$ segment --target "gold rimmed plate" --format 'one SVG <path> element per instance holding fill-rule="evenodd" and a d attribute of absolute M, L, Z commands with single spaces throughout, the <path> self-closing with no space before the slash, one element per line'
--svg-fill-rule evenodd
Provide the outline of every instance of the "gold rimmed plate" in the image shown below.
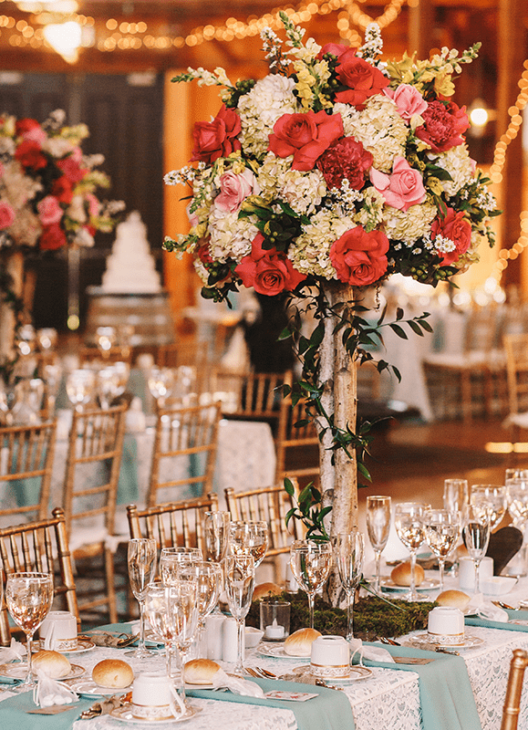
<path fill-rule="evenodd" d="M 192 718 L 201 711 L 201 708 L 190 706 L 187 707 L 187 712 L 182 716 L 176 716 L 169 718 L 165 718 L 157 720 L 149 720 L 142 718 L 137 718 L 133 716 L 131 704 L 126 704 L 111 711 L 109 714 L 114 719 L 131 724 L 144 724 L 177 723 L 186 722 Z"/>
<path fill-rule="evenodd" d="M 27 664 L 18 662 L 17 663 L 5 664 L 0 665 L 0 676 L 15 680 L 25 679 L 27 672 Z M 81 677 L 85 672 L 85 668 L 78 665 L 72 664 L 70 673 L 63 677 L 57 678 L 61 681 Z"/>
<path fill-rule="evenodd" d="M 466 633 L 462 644 L 457 643 L 449 644 L 444 641 L 440 643 L 427 633 L 422 633 L 405 640 L 405 645 L 414 647 L 427 649 L 427 647 L 442 647 L 456 650 L 473 648 L 481 646 L 485 643 L 484 639 L 471 634 Z"/>
<path fill-rule="evenodd" d="M 95 643 L 91 641 L 83 639 L 79 639 L 77 642 L 77 647 L 73 649 L 55 649 L 58 653 L 65 654 L 77 654 L 84 653 L 90 651 L 96 647 Z M 44 643 L 42 640 L 39 644 L 39 649 L 35 650 L 44 650 Z"/>
<path fill-rule="evenodd" d="M 69 679 L 64 682 L 66 684 L 75 692 L 81 696 L 98 699 L 126 694 L 132 689 L 132 685 L 121 689 L 100 687 L 92 679 L 86 678 L 72 678 L 74 679 Z"/>
<path fill-rule="evenodd" d="M 298 660 L 300 659 L 305 660 L 310 657 L 305 656 L 307 655 L 301 656 L 287 654 L 283 643 L 262 643 L 256 648 L 257 653 L 264 657 L 288 659 Z"/>

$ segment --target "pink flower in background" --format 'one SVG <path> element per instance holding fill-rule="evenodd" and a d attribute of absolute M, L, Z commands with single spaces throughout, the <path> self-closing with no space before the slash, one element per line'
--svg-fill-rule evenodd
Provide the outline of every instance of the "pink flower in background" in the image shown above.
<path fill-rule="evenodd" d="M 73 185 L 79 182 L 85 177 L 89 170 L 81 167 L 78 160 L 74 159 L 73 155 L 57 162 L 57 166 L 62 170 L 64 174 Z"/>
<path fill-rule="evenodd" d="M 16 134 L 26 140 L 32 141 L 38 143 L 40 147 L 47 138 L 47 134 L 42 128 L 40 124 L 33 119 L 25 118 L 26 119 L 21 119 L 16 122 Z"/>
<path fill-rule="evenodd" d="M 0 201 L 0 231 L 10 227 L 13 223 L 15 219 L 15 211 L 9 203 L 5 201 Z"/>
<path fill-rule="evenodd" d="M 247 168 L 240 174 L 236 174 L 232 171 L 228 171 L 220 177 L 220 187 L 221 191 L 214 201 L 215 205 L 222 210 L 230 212 L 234 212 L 239 210 L 242 203 L 249 195 L 260 193 L 260 188 L 253 172 Z"/>
<path fill-rule="evenodd" d="M 89 193 L 84 197 L 88 203 L 88 212 L 91 217 L 95 217 L 99 215 L 100 209 L 100 203 L 96 196 L 90 193 Z"/>
<path fill-rule="evenodd" d="M 388 88 L 384 89 L 384 94 L 393 100 L 396 104 L 399 113 L 405 121 L 410 122 L 414 115 L 421 115 L 427 109 L 428 105 L 419 91 L 413 86 L 406 84 L 402 84 L 395 90 Z"/>
<path fill-rule="evenodd" d="M 336 271 L 339 280 L 357 286 L 365 286 L 373 283 L 382 277 L 386 271 L 388 263 L 386 255 L 389 248 L 389 240 L 382 231 L 376 230 L 367 233 L 362 226 L 358 226 L 343 234 L 339 239 L 332 244 L 330 251 L 330 259 Z"/>
<path fill-rule="evenodd" d="M 384 197 L 387 204 L 395 208 L 406 211 L 410 206 L 422 203 L 426 197 L 426 192 L 423 183 L 422 177 L 419 171 L 411 168 L 405 158 L 397 156 L 394 163 L 392 174 L 388 175 L 380 172 L 373 167 L 370 172 L 370 178 L 373 185 Z"/>
<path fill-rule="evenodd" d="M 37 205 L 40 221 L 45 226 L 51 225 L 60 221 L 64 212 L 55 196 L 49 195 L 42 199 Z"/>

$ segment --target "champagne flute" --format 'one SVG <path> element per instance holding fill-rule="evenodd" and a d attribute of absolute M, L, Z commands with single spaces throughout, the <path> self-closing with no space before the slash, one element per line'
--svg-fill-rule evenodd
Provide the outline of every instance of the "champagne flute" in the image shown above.
<path fill-rule="evenodd" d="M 309 540 L 305 541 L 295 541 L 290 547 L 290 564 L 294 576 L 302 590 L 307 593 L 308 597 L 310 613 L 310 626 L 314 629 L 314 600 L 316 592 L 323 587 L 329 576 L 332 565 L 332 549 L 331 544 L 327 542 L 319 543 Z"/>
<path fill-rule="evenodd" d="M 6 605 L 14 621 L 24 632 L 26 636 L 27 663 L 28 669 L 24 681 L 20 687 L 22 691 L 33 688 L 35 684 L 32 674 L 32 637 L 50 611 L 53 599 L 53 578 L 51 574 L 36 572 L 22 572 L 7 574 L 5 593 Z"/>
<path fill-rule="evenodd" d="M 225 558 L 227 550 L 229 537 L 229 533 L 230 513 L 226 511 L 219 511 L 217 512 L 205 512 L 203 527 L 204 534 L 205 556 L 206 560 L 219 563 Z"/>
<path fill-rule="evenodd" d="M 174 643 L 179 654 L 181 670 L 180 692 L 183 703 L 185 704 L 185 689 L 184 672 L 190 646 L 194 640 L 198 624 L 198 586 L 195 581 L 178 580 L 173 584 L 165 586 L 167 605 L 167 619 L 174 637 Z"/>
<path fill-rule="evenodd" d="M 366 507 L 367 528 L 369 539 L 375 554 L 375 580 L 374 591 L 379 594 L 381 590 L 380 580 L 381 576 L 381 553 L 387 545 L 390 532 L 391 510 L 391 498 L 388 496 L 367 496 Z"/>
<path fill-rule="evenodd" d="M 491 532 L 490 516 L 488 512 L 483 510 L 478 506 L 470 504 L 468 510 L 463 530 L 464 541 L 469 555 L 473 561 L 475 572 L 475 594 L 480 593 L 479 578 L 479 564 L 486 553 Z"/>
<path fill-rule="evenodd" d="M 444 482 L 443 505 L 445 510 L 454 513 L 461 513 L 463 520 L 468 503 L 468 483 L 466 479 L 456 479 L 445 479 Z"/>
<path fill-rule="evenodd" d="M 144 605 L 147 587 L 154 579 L 156 571 L 157 544 L 155 539 L 145 538 L 134 538 L 128 542 L 128 571 L 131 588 L 134 595 L 140 606 L 140 636 L 137 650 L 126 652 L 126 654 L 137 659 L 143 659 L 152 655 L 145 645 L 145 624 Z"/>
<path fill-rule="evenodd" d="M 253 593 L 255 576 L 255 562 L 252 555 L 236 554 L 226 556 L 226 591 L 229 608 L 237 623 L 238 630 L 237 659 L 235 673 L 244 674 L 244 641 L 245 619 L 250 607 Z"/>
<path fill-rule="evenodd" d="M 149 622 L 156 637 L 165 644 L 166 666 L 166 671 L 167 675 L 170 679 L 174 679 L 177 673 L 174 668 L 174 661 L 176 654 L 176 637 L 174 631 L 173 625 L 169 620 L 169 616 L 167 610 L 167 603 L 166 586 L 162 583 L 150 583 L 147 587 L 145 597 L 145 615 Z"/>
<path fill-rule="evenodd" d="M 459 513 L 454 513 L 444 509 L 432 509 L 425 511 L 424 515 L 425 537 L 428 544 L 433 553 L 437 558 L 439 565 L 440 590 L 442 591 L 444 587 L 444 570 L 446 558 L 455 545 L 459 534 L 459 522 L 458 517 Z"/>
<path fill-rule="evenodd" d="M 167 585 L 171 584 L 178 579 L 178 570 L 184 565 L 195 563 L 203 560 L 202 552 L 199 548 L 183 547 L 177 546 L 173 547 L 162 548 L 160 558 L 160 573 L 162 582 Z"/>
<path fill-rule="evenodd" d="M 355 592 L 361 579 L 363 569 L 364 547 L 364 537 L 357 529 L 353 529 L 350 533 L 342 534 L 338 534 L 334 539 L 333 547 L 342 586 L 348 598 L 347 613 L 347 640 L 350 641 L 354 638 L 353 633 L 353 613 Z"/>
<path fill-rule="evenodd" d="M 471 486 L 470 499 L 470 503 L 477 507 L 481 511 L 485 512 L 488 515 L 491 532 L 499 525 L 502 520 L 507 508 L 507 488 L 501 485 L 481 484 Z"/>
<path fill-rule="evenodd" d="M 254 558 L 255 564 L 255 569 L 259 566 L 265 557 L 268 546 L 268 524 L 264 521 L 231 521 L 229 528 L 229 546 L 232 553 L 236 555 L 250 555 Z"/>
<path fill-rule="evenodd" d="M 197 583 L 197 599 L 199 619 L 199 635 L 201 635 L 205 626 L 205 619 L 213 610 L 217 604 L 220 594 L 223 582 L 223 575 L 221 567 L 219 563 L 201 561 L 184 564 L 177 570 L 178 580 L 193 581 Z"/>
<path fill-rule="evenodd" d="M 428 506 L 422 503 L 416 502 L 407 502 L 396 505 L 395 511 L 395 525 L 398 536 L 402 543 L 409 549 L 411 557 L 411 579 L 410 590 L 402 599 L 410 602 L 414 602 L 422 600 L 428 600 L 427 596 L 420 596 L 416 591 L 415 576 L 416 558 L 417 550 L 425 539 L 423 517 L 424 513 Z"/>

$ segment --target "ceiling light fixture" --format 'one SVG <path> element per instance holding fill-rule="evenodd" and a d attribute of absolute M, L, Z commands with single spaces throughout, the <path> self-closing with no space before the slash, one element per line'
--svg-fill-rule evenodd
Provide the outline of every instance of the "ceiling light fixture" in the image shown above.
<path fill-rule="evenodd" d="M 82 29 L 79 23 L 73 21 L 69 21 L 64 23 L 54 23 L 44 26 L 43 31 L 44 37 L 51 47 L 69 63 L 74 64 L 78 59 L 79 49 L 82 42 Z"/>

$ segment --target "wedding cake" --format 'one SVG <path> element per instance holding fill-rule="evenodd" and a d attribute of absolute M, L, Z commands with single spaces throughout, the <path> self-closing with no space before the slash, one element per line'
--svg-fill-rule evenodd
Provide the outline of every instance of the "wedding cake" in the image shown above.
<path fill-rule="evenodd" d="M 113 245 L 111 254 L 107 260 L 107 267 L 102 280 L 102 290 L 106 293 L 121 293 L 144 294 L 159 293 L 162 289 L 160 282 L 160 276 L 155 268 L 155 262 L 151 253 L 146 233 L 146 226 L 142 221 L 139 212 L 133 211 L 126 220 L 118 225 L 116 239 Z"/>

